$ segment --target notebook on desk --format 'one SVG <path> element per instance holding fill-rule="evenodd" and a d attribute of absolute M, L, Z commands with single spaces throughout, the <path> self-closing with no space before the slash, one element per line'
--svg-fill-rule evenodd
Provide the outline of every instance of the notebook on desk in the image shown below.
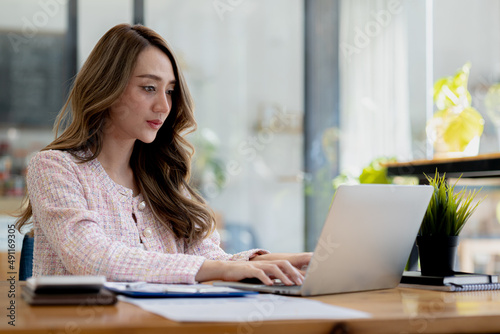
<path fill-rule="evenodd" d="M 455 272 L 454 274 L 447 276 L 426 276 L 417 271 L 405 271 L 402 277 L 399 287 L 408 288 L 413 288 L 453 292 L 478 291 L 500 290 L 500 283 L 497 275 L 479 274 L 475 273 Z"/>
<path fill-rule="evenodd" d="M 390 288 L 396 287 L 400 281 L 416 236 L 433 191 L 432 186 L 374 185 L 341 185 L 337 190 L 306 273 L 303 285 L 293 286 L 256 284 L 237 282 L 213 282 L 218 285 L 263 292 L 291 295 L 308 296 Z"/>

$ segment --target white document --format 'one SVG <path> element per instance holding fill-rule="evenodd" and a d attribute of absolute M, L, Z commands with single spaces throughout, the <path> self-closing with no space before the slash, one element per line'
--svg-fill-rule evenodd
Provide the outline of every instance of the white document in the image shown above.
<path fill-rule="evenodd" d="M 269 294 L 259 294 L 243 297 L 219 298 L 165 298 L 137 299 L 119 296 L 119 300 L 131 303 L 140 307 L 145 310 L 178 322 L 233 322 L 246 323 L 250 326 L 256 322 L 275 320 L 318 319 L 341 319 L 370 318 L 371 314 L 355 310 L 326 304 L 317 301 L 294 297 L 287 297 Z"/>

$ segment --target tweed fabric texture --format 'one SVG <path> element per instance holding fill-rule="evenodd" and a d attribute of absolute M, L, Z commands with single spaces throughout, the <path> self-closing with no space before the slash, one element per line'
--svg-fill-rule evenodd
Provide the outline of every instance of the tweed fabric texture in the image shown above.
<path fill-rule="evenodd" d="M 220 246 L 220 238 L 217 230 L 202 241 L 189 247 L 181 240 L 177 239 L 170 229 L 155 218 L 151 210 L 145 203 L 141 194 L 134 197 L 131 190 L 113 182 L 97 159 L 82 164 L 66 151 L 50 150 L 37 153 L 29 162 L 27 176 L 27 184 L 29 197 L 33 210 L 32 220 L 35 237 L 33 275 L 104 275 L 110 281 L 143 281 L 161 283 L 195 283 L 195 277 L 205 259 L 236 261 L 248 260 L 257 254 L 269 253 L 267 251 L 255 249 L 232 255 L 224 252 Z"/>

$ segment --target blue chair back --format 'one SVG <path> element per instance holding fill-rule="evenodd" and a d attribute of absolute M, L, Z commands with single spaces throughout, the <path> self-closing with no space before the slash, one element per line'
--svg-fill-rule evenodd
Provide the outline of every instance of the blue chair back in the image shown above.
<path fill-rule="evenodd" d="M 225 239 L 223 243 L 225 251 L 230 254 L 234 254 L 243 251 L 256 248 L 259 248 L 259 243 L 256 234 L 251 226 L 247 225 L 232 223 L 227 223 L 224 228 L 225 235 Z"/>
<path fill-rule="evenodd" d="M 19 281 L 23 281 L 32 276 L 33 266 L 33 261 L 34 241 L 34 237 L 31 237 L 26 234 L 24 237 L 23 242 L 21 253 L 19 273 Z"/>

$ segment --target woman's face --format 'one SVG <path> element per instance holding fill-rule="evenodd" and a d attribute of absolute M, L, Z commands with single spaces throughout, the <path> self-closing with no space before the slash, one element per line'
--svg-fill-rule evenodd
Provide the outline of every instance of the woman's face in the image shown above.
<path fill-rule="evenodd" d="M 111 106 L 105 136 L 112 136 L 115 140 L 132 141 L 139 140 L 145 143 L 151 143 L 156 137 L 158 131 L 166 119 L 172 107 L 172 98 L 176 82 L 172 65 L 166 54 L 156 47 L 149 46 L 140 53 L 128 84 L 120 98 Z"/>

